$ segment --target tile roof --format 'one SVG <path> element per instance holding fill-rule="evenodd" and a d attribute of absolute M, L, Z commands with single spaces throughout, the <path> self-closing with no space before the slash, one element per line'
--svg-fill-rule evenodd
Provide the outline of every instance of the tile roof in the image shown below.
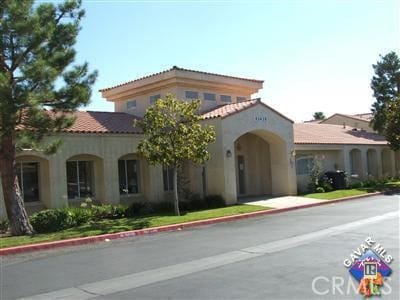
<path fill-rule="evenodd" d="M 211 75 L 228 78 L 237 79 L 255 82 L 259 83 L 263 83 L 264 81 L 263 80 L 259 80 L 232 76 L 220 74 L 207 72 L 188 69 L 182 68 L 175 66 L 172 67 L 172 68 L 159 72 L 139 78 L 132 80 L 113 86 L 105 88 L 98 90 L 101 92 L 108 91 L 131 83 L 136 82 L 152 77 L 173 71 L 174 70 L 192 72 L 209 75 Z"/>
<path fill-rule="evenodd" d="M 386 145 L 387 143 L 384 137 L 379 135 L 379 134 L 367 132 L 362 130 L 353 130 L 353 128 L 348 126 L 344 129 L 342 125 L 341 125 L 298 123 L 294 125 L 294 140 L 295 144 L 345 144 Z"/>
<path fill-rule="evenodd" d="M 69 128 L 64 130 L 63 132 L 74 133 L 119 133 L 138 134 L 143 133 L 141 129 L 137 127 L 133 127 L 133 123 L 134 119 L 138 119 L 137 117 L 126 113 L 118 112 L 105 112 L 83 111 L 79 111 L 73 114 L 76 116 L 76 120 L 73 126 Z"/>
<path fill-rule="evenodd" d="M 236 103 L 231 103 L 219 106 L 209 111 L 202 114 L 203 119 L 205 119 L 224 118 L 259 104 L 263 106 L 272 111 L 283 118 L 293 123 L 293 121 L 277 111 L 262 102 L 260 98 L 255 98 L 257 99 L 248 100 Z"/>
<path fill-rule="evenodd" d="M 220 118 L 218 117 L 224 118 L 228 116 L 236 113 L 253 106 L 261 102 L 257 99 L 253 99 L 255 100 L 249 100 L 236 103 L 232 103 L 218 106 L 219 107 L 213 108 L 209 111 L 202 114 L 203 119 L 209 119 Z"/>
<path fill-rule="evenodd" d="M 347 115 L 350 117 L 359 119 L 365 121 L 371 121 L 373 117 L 373 114 L 371 113 L 363 113 L 364 114 Z"/>

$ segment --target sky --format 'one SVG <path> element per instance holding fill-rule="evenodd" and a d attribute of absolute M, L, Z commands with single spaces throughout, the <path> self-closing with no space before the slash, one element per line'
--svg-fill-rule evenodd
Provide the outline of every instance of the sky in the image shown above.
<path fill-rule="evenodd" d="M 394 51 L 400 54 L 400 1 L 259 1 L 255 0 L 241 1 L 160 1 L 98 1 L 83 0 L 83 6 L 86 12 L 76 46 L 78 64 L 86 60 L 92 70 L 97 69 L 100 75 L 93 89 L 91 104 L 84 110 L 113 111 L 113 104 L 102 98 L 97 90 L 177 66 L 196 70 L 264 80 L 264 88 L 256 96 L 264 102 L 297 122 L 311 119 L 314 111 L 322 111 L 327 116 L 337 113 L 352 114 L 369 112 L 373 99 L 370 84 L 373 73 L 372 65 L 379 59 L 379 55 Z"/>

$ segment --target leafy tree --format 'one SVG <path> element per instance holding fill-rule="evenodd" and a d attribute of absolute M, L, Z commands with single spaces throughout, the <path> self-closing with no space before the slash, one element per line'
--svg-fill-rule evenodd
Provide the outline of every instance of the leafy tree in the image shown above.
<path fill-rule="evenodd" d="M 32 234 L 33 230 L 28 220 L 19 186 L 16 171 L 16 153 L 22 149 L 31 149 L 50 153 L 55 151 L 60 144 L 60 140 L 54 139 L 46 143 L 41 142 L 44 137 L 72 125 L 74 120 L 70 113 L 74 111 L 80 106 L 88 103 L 91 93 L 90 86 L 95 82 L 96 72 L 89 73 L 87 64 L 71 66 L 75 57 L 74 45 L 80 28 L 80 21 L 84 14 L 79 0 L 71 0 L 58 4 L 45 3 L 34 5 L 34 0 L 2 0 L 0 4 L 0 161 L 1 180 L 5 204 L 12 234 L 17 235 Z"/>
<path fill-rule="evenodd" d="M 325 116 L 323 112 L 316 112 L 313 114 L 313 118 L 316 120 L 321 120 L 325 119 Z"/>
<path fill-rule="evenodd" d="M 143 119 L 137 123 L 143 128 L 144 138 L 138 145 L 138 152 L 144 156 L 151 164 L 161 164 L 169 167 L 173 169 L 174 194 L 174 205 L 176 215 L 180 215 L 179 206 L 177 172 L 184 162 L 190 161 L 199 164 L 203 164 L 210 158 L 210 154 L 207 149 L 208 145 L 215 141 L 215 129 L 211 126 L 202 126 L 200 123 L 202 117 L 196 114 L 200 106 L 200 100 L 189 102 L 182 101 L 175 98 L 171 95 L 167 95 L 164 99 L 157 100 L 156 103 L 148 108 Z"/>
<path fill-rule="evenodd" d="M 373 90 L 373 94 L 376 100 L 372 106 L 373 117 L 372 122 L 373 129 L 384 135 L 393 150 L 400 150 L 400 67 L 400 60 L 398 56 L 395 52 L 390 52 L 384 56 L 380 55 L 380 60 L 373 67 L 375 74 L 371 81 L 371 87 Z"/>

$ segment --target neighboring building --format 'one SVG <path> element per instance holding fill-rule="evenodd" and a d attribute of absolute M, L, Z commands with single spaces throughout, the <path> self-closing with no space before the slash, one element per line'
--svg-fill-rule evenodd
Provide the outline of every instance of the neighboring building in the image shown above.
<path fill-rule="evenodd" d="M 355 128 L 360 130 L 364 130 L 368 132 L 376 132 L 371 128 L 370 123 L 371 119 L 372 121 L 372 114 L 370 113 L 359 114 L 353 115 L 346 115 L 337 113 L 323 120 L 320 120 L 319 124 L 326 124 L 341 125 L 344 127 L 348 127 Z"/>
<path fill-rule="evenodd" d="M 46 139 L 61 138 L 64 143 L 56 154 L 47 156 L 34 151 L 24 151 L 18 154 L 17 161 L 19 179 L 27 209 L 31 212 L 45 208 L 77 205 L 87 197 L 92 197 L 103 203 L 131 203 L 135 201 L 161 201 L 171 196 L 172 178 L 169 168 L 161 166 L 150 166 L 144 158 L 137 154 L 137 147 L 142 135 L 141 129 L 133 127 L 133 120 L 144 115 L 146 108 L 169 93 L 186 100 L 198 99 L 202 101 L 201 114 L 205 123 L 215 126 L 217 141 L 210 146 L 211 160 L 203 166 L 185 165 L 182 171 L 189 180 L 188 187 L 192 192 L 222 195 L 228 203 L 235 203 L 237 198 L 264 195 L 295 195 L 306 183 L 309 163 L 318 155 L 323 159 L 325 170 L 344 170 L 350 174 L 358 174 L 360 179 L 365 179 L 368 173 L 376 177 L 400 174 L 400 155 L 388 149 L 386 142 L 380 136 L 342 126 L 322 124 L 297 124 L 257 99 L 251 99 L 263 86 L 263 81 L 202 72 L 174 67 L 165 71 L 101 90 L 102 96 L 115 104 L 115 112 L 77 112 L 75 125 L 63 132 Z M 5 216 L 3 197 L 0 185 L 0 218 Z"/>

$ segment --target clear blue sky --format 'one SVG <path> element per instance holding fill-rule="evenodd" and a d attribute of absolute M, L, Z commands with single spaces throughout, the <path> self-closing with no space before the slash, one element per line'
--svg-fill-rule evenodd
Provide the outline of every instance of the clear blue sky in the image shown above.
<path fill-rule="evenodd" d="M 113 111 L 113 105 L 100 97 L 99 89 L 169 68 L 173 65 L 198 70 L 265 80 L 263 91 L 259 94 L 265 102 L 296 121 L 309 120 L 315 111 L 322 111 L 327 115 L 337 112 L 344 113 L 359 113 L 368 112 L 373 101 L 369 85 L 372 74 L 372 66 L 381 54 L 394 50 L 400 53 L 400 1 L 191 1 L 95 1 L 85 0 L 84 5 L 86 14 L 76 48 L 78 52 L 77 62 L 88 61 L 91 68 L 99 70 L 99 77 L 94 87 L 91 104 L 84 109 L 90 110 Z"/>

